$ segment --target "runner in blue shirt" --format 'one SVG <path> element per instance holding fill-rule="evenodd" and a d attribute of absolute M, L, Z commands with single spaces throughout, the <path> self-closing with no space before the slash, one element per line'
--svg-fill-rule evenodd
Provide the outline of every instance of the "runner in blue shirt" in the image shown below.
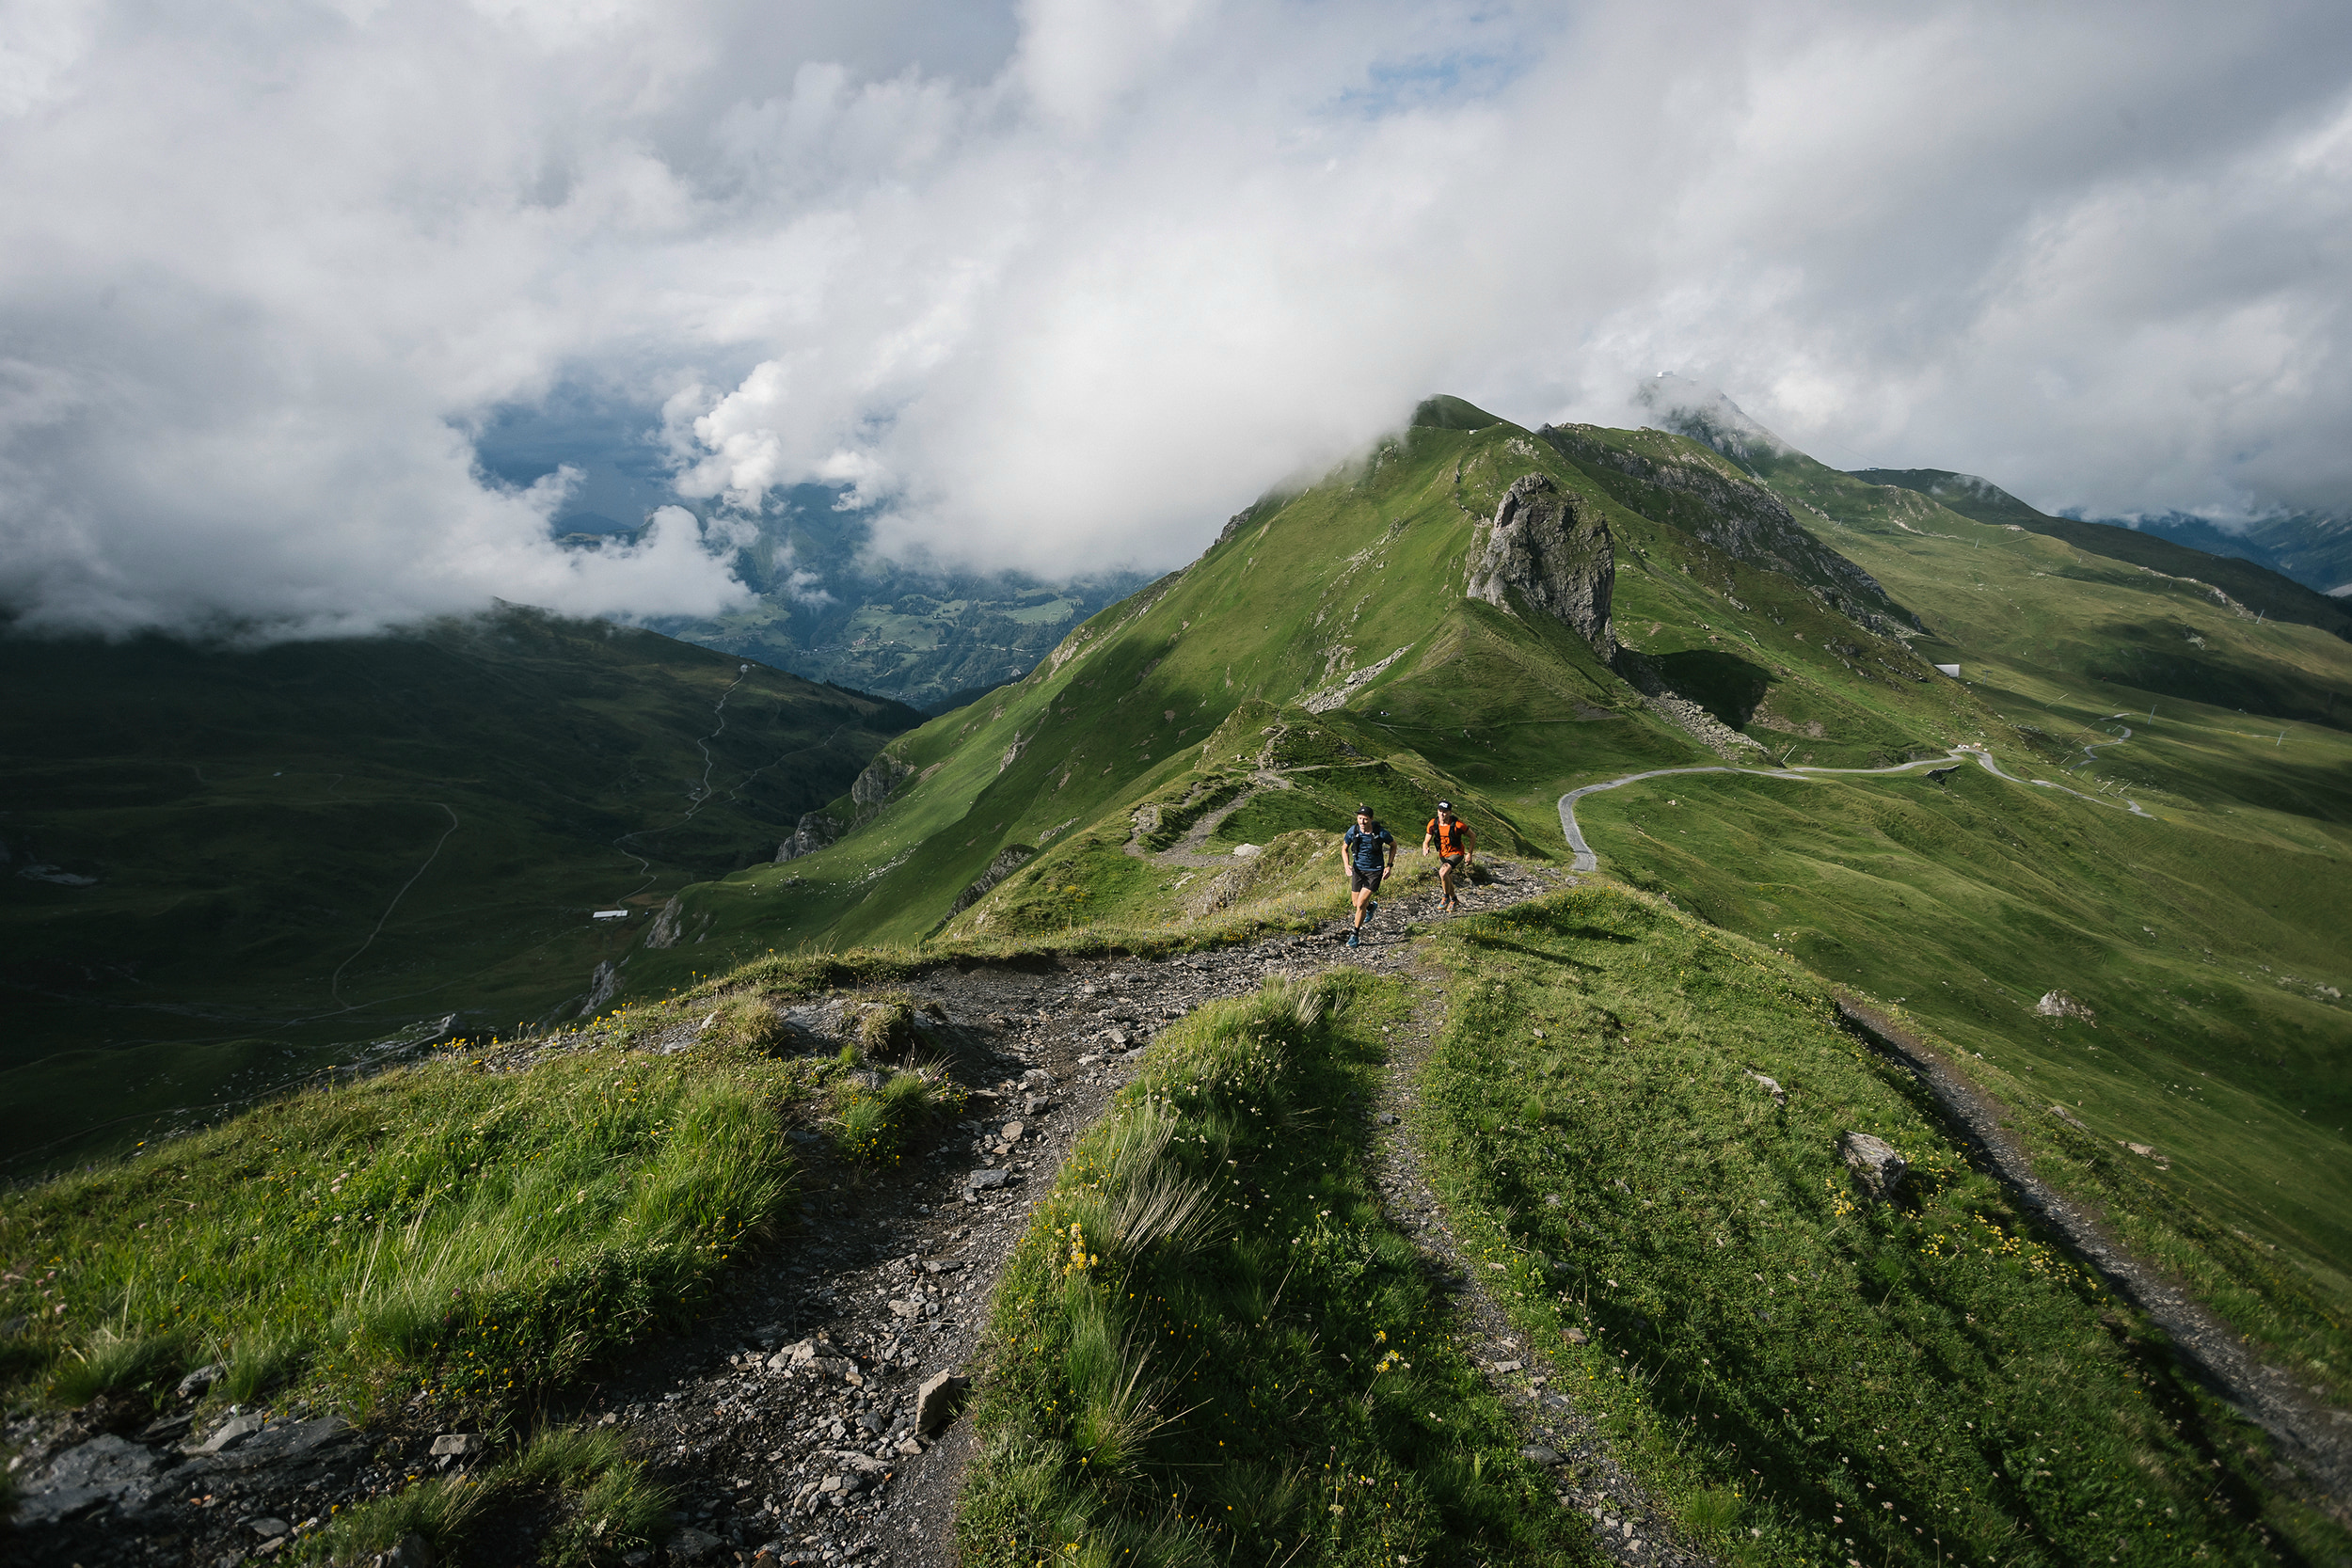
<path fill-rule="evenodd" d="M 1361 927 L 1377 911 L 1376 894 L 1398 851 L 1395 838 L 1375 819 L 1369 804 L 1359 806 L 1355 823 L 1343 837 L 1343 861 L 1347 868 L 1355 919 L 1346 940 L 1348 946 L 1359 945 Z"/>

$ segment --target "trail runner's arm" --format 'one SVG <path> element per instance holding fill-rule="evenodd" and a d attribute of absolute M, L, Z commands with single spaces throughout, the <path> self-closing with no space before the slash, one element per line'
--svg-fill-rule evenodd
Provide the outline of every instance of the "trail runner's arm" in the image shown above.
<path fill-rule="evenodd" d="M 1465 867 L 1474 863 L 1476 848 L 1476 836 L 1474 832 L 1465 823 L 1461 831 Z"/>
<path fill-rule="evenodd" d="M 1431 828 L 1425 830 L 1423 843 L 1422 847 L 1421 853 L 1423 858 L 1427 857 L 1433 852 L 1434 835 L 1434 823 Z"/>

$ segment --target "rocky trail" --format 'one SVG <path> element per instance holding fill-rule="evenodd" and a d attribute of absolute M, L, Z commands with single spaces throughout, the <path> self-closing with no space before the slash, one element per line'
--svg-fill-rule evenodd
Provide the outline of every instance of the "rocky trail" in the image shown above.
<path fill-rule="evenodd" d="M 1388 901 L 1359 949 L 1340 944 L 1344 926 L 1175 958 L 945 964 L 896 989 L 945 1014 L 925 1042 L 973 1092 L 964 1121 L 898 1168 L 879 1172 L 837 1160 L 821 1135 L 807 1131 L 799 1227 L 730 1279 L 728 1293 L 691 1334 L 648 1342 L 630 1364 L 548 1404 L 542 1419 L 618 1428 L 677 1499 L 672 1537 L 637 1563 L 947 1563 L 969 1431 L 956 1417 L 997 1276 L 1060 1163 L 1163 1028 L 1204 1003 L 1348 962 L 1425 985 L 1406 925 L 1441 920 L 1434 891 Z M 220 1568 L 279 1554 L 341 1507 L 401 1487 L 413 1476 L 478 1474 L 512 1450 L 514 1435 L 442 1431 L 422 1409 L 393 1412 L 365 1431 L 302 1405 L 191 1415 L 200 1384 L 183 1392 L 180 1414 L 101 1408 L 23 1419 L 8 1429 L 22 1506 L 10 1558 L 28 1565 L 191 1564 Z M 1466 1332 L 1495 1347 L 1488 1364 L 1514 1362 L 1502 1315 L 1453 1255 L 1441 1214 L 1418 1179 L 1394 1111 L 1369 1116 L 1392 1213 L 1454 1277 Z M 1514 1365 L 1495 1377 L 1522 1397 L 1531 1445 L 1553 1447 L 1602 1489 L 1563 1484 L 1563 1504 L 1633 1496 L 1620 1477 L 1592 1467 L 1598 1452 Z M 1465 896 L 1465 914 L 1503 907 L 1564 885 L 1560 872 L 1504 864 Z M 479 1536 L 523 1561 L 532 1554 L 528 1520 L 494 1521 Z M 1608 1514 L 1609 1534 L 1624 1561 L 1677 1561 L 1631 1544 L 1653 1537 Z M 1430 1037 L 1424 1031 L 1392 1066 L 1390 1096 L 1400 1096 Z M 794 1023 L 821 1033 L 838 1006 L 794 1008 Z M 691 1038 L 685 1028 L 644 1047 L 675 1050 Z M 512 1059 L 514 1068 L 564 1049 L 559 1043 Z"/>

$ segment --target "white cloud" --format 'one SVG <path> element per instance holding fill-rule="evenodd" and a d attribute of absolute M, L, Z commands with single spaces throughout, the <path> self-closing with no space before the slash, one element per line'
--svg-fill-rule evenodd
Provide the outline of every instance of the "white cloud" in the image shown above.
<path fill-rule="evenodd" d="M 504 597 L 604 613 L 705 612 L 737 601 L 732 534 L 665 512 L 637 545 L 567 553 L 545 540 L 562 482 L 516 492 L 479 473 L 468 437 L 494 411 L 583 378 L 661 406 L 681 497 L 754 507 L 779 486 L 821 480 L 875 518 L 881 547 L 1048 573 L 1173 564 L 1263 484 L 1344 453 L 1432 389 L 1453 389 L 1519 419 L 1619 413 L 1631 378 L 1668 366 L 1724 387 L 1761 420 L 1831 461 L 1968 468 L 2051 507 L 2240 509 L 2352 501 L 2346 306 L 2352 15 L 2340 6 L 1589 5 L 1038 0 L 1012 9 L 912 0 L 857 8 L 706 0 L 183 8 L 51 0 L 0 44 L 0 602 L 45 626 L 199 626 L 226 619 L 346 630 Z"/>

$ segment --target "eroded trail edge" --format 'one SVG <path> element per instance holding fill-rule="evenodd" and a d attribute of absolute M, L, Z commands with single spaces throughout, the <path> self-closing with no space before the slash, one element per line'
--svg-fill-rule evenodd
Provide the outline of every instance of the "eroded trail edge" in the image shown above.
<path fill-rule="evenodd" d="M 1858 998 L 1839 997 L 1839 1013 L 1855 1032 L 1907 1069 L 1927 1087 L 1947 1117 L 1974 1145 L 1982 1161 L 2066 1247 L 2169 1336 L 2174 1351 L 2209 1387 L 2265 1431 L 2324 1497 L 2328 1512 L 2342 1522 L 2352 1521 L 2352 1413 L 2324 1405 L 2288 1372 L 2255 1356 L 2244 1338 L 2169 1275 L 2119 1245 L 2095 1211 L 2066 1196 L 2037 1177 L 2024 1149 L 2002 1118 L 2018 1115 L 1980 1089 L 1938 1053 Z"/>

